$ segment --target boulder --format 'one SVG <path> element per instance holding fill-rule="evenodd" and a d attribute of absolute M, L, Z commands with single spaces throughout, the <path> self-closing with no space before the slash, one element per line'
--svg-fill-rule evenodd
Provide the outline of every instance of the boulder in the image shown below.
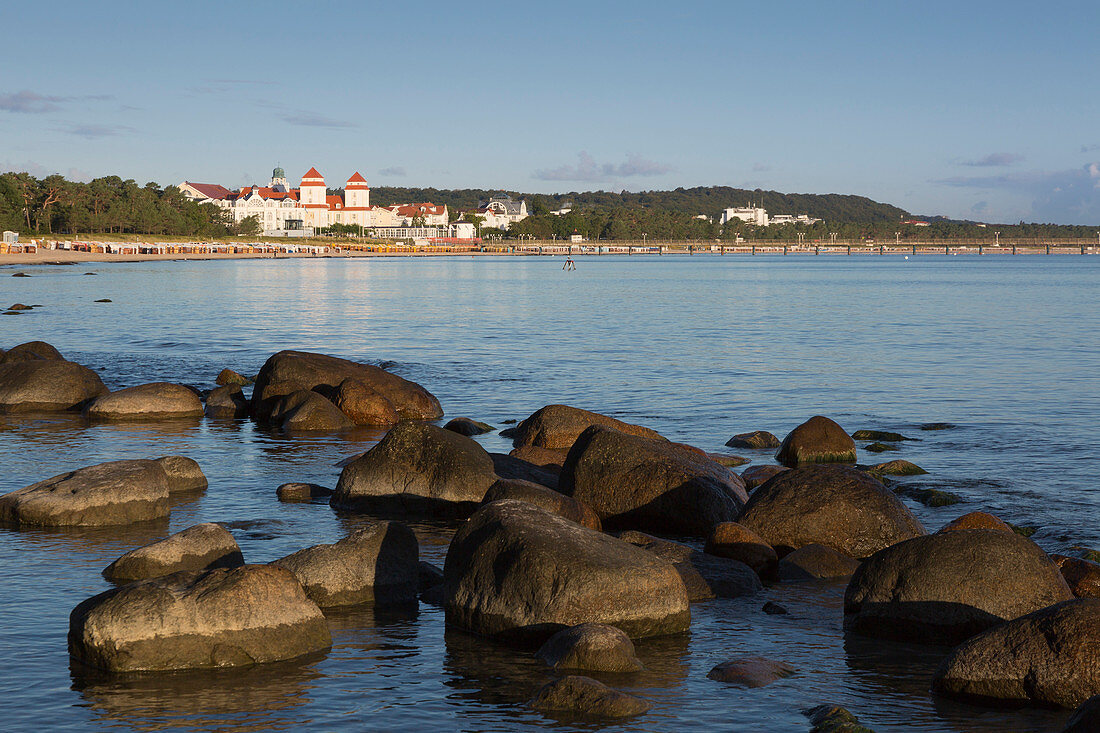
<path fill-rule="evenodd" d="M 350 378 L 342 381 L 336 389 L 333 400 L 334 404 L 357 425 L 372 426 L 385 426 L 397 424 L 402 418 L 393 403 L 383 394 L 362 379 Z"/>
<path fill-rule="evenodd" d="M 830 548 L 819 544 L 810 544 L 793 551 L 784 557 L 778 564 L 778 577 L 785 581 L 793 581 L 824 580 L 850 577 L 860 565 L 859 561 Z"/>
<path fill-rule="evenodd" d="M 785 663 L 756 656 L 728 660 L 712 668 L 706 677 L 710 679 L 750 688 L 762 687 L 794 674 L 794 668 Z"/>
<path fill-rule="evenodd" d="M 64 358 L 56 348 L 46 342 L 38 341 L 33 341 L 18 345 L 0 354 L 0 364 L 5 364 L 26 361 L 46 360 L 51 361 L 64 361 Z M 27 306 L 18 309 L 13 306 L 10 310 L 24 310 Z"/>
<path fill-rule="evenodd" d="M 786 615 L 790 613 L 786 608 L 774 602 L 767 601 L 762 608 L 763 612 L 768 615 Z"/>
<path fill-rule="evenodd" d="M 550 466 L 544 467 L 510 454 L 489 453 L 497 475 L 503 479 L 514 479 L 528 481 L 556 489 L 559 483 L 560 467 L 556 466 Z M 511 453 L 517 453 L 516 449 Z"/>
<path fill-rule="evenodd" d="M 163 469 L 168 480 L 169 493 L 190 493 L 204 491 L 208 486 L 208 481 L 198 463 L 192 459 L 184 456 L 165 456 L 154 461 Z"/>
<path fill-rule="evenodd" d="M 562 630 L 549 638 L 538 651 L 536 656 L 555 670 L 578 670 L 621 673 L 643 671 L 644 667 L 637 657 L 633 643 L 623 631 L 615 627 L 597 623 L 585 623 Z"/>
<path fill-rule="evenodd" d="M 879 442 L 875 442 L 864 446 L 864 450 L 874 453 L 878 453 L 899 450 L 898 447 L 893 445 Z"/>
<path fill-rule="evenodd" d="M 1079 598 L 1100 598 L 1100 564 L 1086 560 L 1057 554 L 1051 556 L 1074 595 Z"/>
<path fill-rule="evenodd" d="M 744 448 L 762 450 L 776 448 L 780 447 L 780 442 L 777 437 L 769 432 L 760 430 L 751 432 L 739 434 L 735 435 L 724 444 L 729 447 Z"/>
<path fill-rule="evenodd" d="M 706 542 L 705 552 L 717 556 L 737 560 L 749 566 L 761 577 L 771 577 L 775 575 L 778 558 L 775 550 L 757 534 L 746 527 L 735 522 L 724 522 L 716 526 Z"/>
<path fill-rule="evenodd" d="M 289 432 L 329 432 L 349 429 L 354 427 L 354 423 L 328 399 L 313 391 L 299 390 L 279 398 L 272 407 L 268 423 Z"/>
<path fill-rule="evenodd" d="M 1012 528 L 1007 524 L 995 516 L 986 512 L 976 511 L 961 516 L 952 521 L 939 530 L 941 532 L 976 529 L 983 529 L 998 530 L 1006 532 L 1013 532 Z"/>
<path fill-rule="evenodd" d="M 559 475 L 564 464 L 568 451 L 564 449 L 560 450 L 544 448 L 536 446 L 521 446 L 509 452 L 510 456 L 527 462 L 546 470 Z"/>
<path fill-rule="evenodd" d="M 859 724 L 858 718 L 845 708 L 835 705 L 819 705 L 812 708 L 801 711 L 809 720 L 812 726 L 810 733 L 875 733 L 870 729 Z"/>
<path fill-rule="evenodd" d="M 641 699 L 615 690 L 592 678 L 576 675 L 571 675 L 566 677 L 549 682 L 537 691 L 529 703 L 533 709 L 554 714 L 564 714 L 571 717 L 606 719 L 617 719 L 635 716 L 647 712 L 653 705 Z"/>
<path fill-rule="evenodd" d="M 961 644 L 943 661 L 933 678 L 932 689 L 939 694 L 971 700 L 1049 705 L 1073 708 L 1100 692 L 1100 599 L 1077 599 L 1046 607 L 991 629 Z"/>
<path fill-rule="evenodd" d="M 27 359 L 0 364 L 0 414 L 11 413 L 77 410 L 89 401 L 109 391 L 95 372 L 81 365 L 63 360 Z"/>
<path fill-rule="evenodd" d="M 405 421 L 392 428 L 380 442 L 360 458 L 343 468 L 331 503 L 337 507 L 357 510 L 408 513 L 442 513 L 465 516 L 477 508 L 490 486 L 497 480 L 492 459 L 476 441 L 436 426 L 414 421 Z"/>
<path fill-rule="evenodd" d="M 269 397 L 269 387 L 280 382 L 302 385 L 305 389 L 312 390 L 320 386 L 335 390 L 345 379 L 355 379 L 365 384 L 391 402 L 401 419 L 437 419 L 444 414 L 437 399 L 419 384 L 406 380 L 379 367 L 321 354 L 295 351 L 283 351 L 270 356 L 257 375 L 252 404 L 254 413 L 263 414 L 255 408 Z"/>
<path fill-rule="evenodd" d="M 826 417 L 816 415 L 790 432 L 783 441 L 775 457 L 781 463 L 788 466 L 796 466 L 802 463 L 856 463 L 855 443 L 839 424 Z"/>
<path fill-rule="evenodd" d="M 899 499 L 876 479 L 852 467 L 814 465 L 792 469 L 777 475 L 755 490 L 737 521 L 758 534 L 781 555 L 808 544 L 822 544 L 852 557 L 861 558 L 900 541 L 925 534 L 925 530 L 917 519 Z"/>
<path fill-rule="evenodd" d="M 786 468 L 788 467 L 775 465 L 762 465 L 758 466 L 753 466 L 744 470 L 740 475 L 747 491 L 750 491 L 763 484 L 776 475 L 790 469 Z"/>
<path fill-rule="evenodd" d="M 162 576 L 181 571 L 198 571 L 215 568 L 239 567 L 245 563 L 239 546 L 229 531 L 215 523 L 204 523 L 191 526 L 162 540 L 128 552 L 109 565 L 102 573 L 107 579 L 117 583 L 124 583 Z"/>
<path fill-rule="evenodd" d="M 900 459 L 876 464 L 866 467 L 866 471 L 874 475 L 879 476 L 885 475 L 898 476 L 923 475 L 928 473 L 927 471 L 913 463 L 908 461 Z"/>
<path fill-rule="evenodd" d="M 659 434 L 648 428 L 623 422 L 601 414 L 565 405 L 548 405 L 538 410 L 515 427 L 514 447 L 518 447 L 528 445 L 552 449 L 569 449 L 585 430 L 592 426 L 599 426 L 616 430 L 623 433 L 659 440 L 664 440 Z"/>
<path fill-rule="evenodd" d="M 307 502 L 316 498 L 327 498 L 334 494 L 332 490 L 316 484 L 296 482 L 281 484 L 275 491 L 280 502 Z"/>
<path fill-rule="evenodd" d="M 559 480 L 559 490 L 591 507 L 600 518 L 605 527 L 638 528 L 706 537 L 718 523 L 735 520 L 747 497 L 739 477 L 705 457 L 664 440 L 636 436 L 597 426 L 584 431 L 571 448 Z"/>
<path fill-rule="evenodd" d="M 845 595 L 845 610 L 852 629 L 864 635 L 929 643 L 957 643 L 995 625 L 1073 597 L 1057 567 L 1035 543 L 1018 535 L 996 530 L 967 530 L 938 533 L 902 542 L 878 552 L 863 563 L 853 576 Z"/>
<path fill-rule="evenodd" d="M 205 412 L 200 398 L 186 386 L 164 382 L 158 382 L 131 387 L 97 397 L 84 408 L 83 414 L 90 419 L 107 421 L 118 420 L 146 420 L 201 417 Z"/>
<path fill-rule="evenodd" d="M 522 641 L 542 641 L 563 628 L 591 622 L 616 626 L 633 638 L 677 633 L 687 629 L 691 618 L 685 586 L 672 564 L 646 551 L 547 512 L 525 501 L 505 500 L 485 505 L 460 527 L 449 547 L 444 568 L 445 611 L 448 623 L 479 634 Z"/>
<path fill-rule="evenodd" d="M 685 544 L 659 538 L 637 531 L 628 531 L 620 534 L 620 539 L 648 551 L 673 564 L 683 581 L 691 602 L 713 599 L 717 597 L 734 598 L 755 593 L 763 588 L 758 576 L 749 566 L 737 560 L 702 553 Z"/>
<path fill-rule="evenodd" d="M 55 476 L 7 494 L 0 496 L 0 522 L 32 526 L 90 526 L 123 524 L 168 516 L 169 481 L 162 467 L 153 460 L 122 460 L 93 465 Z"/>
<path fill-rule="evenodd" d="M 1079 706 L 1070 717 L 1061 733 L 1097 733 L 1100 729 L 1100 695 L 1094 695 Z"/>
<path fill-rule="evenodd" d="M 272 415 L 275 408 L 282 399 L 296 392 L 311 392 L 309 385 L 299 382 L 281 381 L 267 383 L 261 392 L 258 386 L 254 387 L 249 404 L 249 413 L 256 422 L 262 425 L 268 425 L 272 423 Z M 335 395 L 335 388 L 327 389 L 331 394 Z"/>
<path fill-rule="evenodd" d="M 720 465 L 729 468 L 740 466 L 750 462 L 750 460 L 741 456 L 721 453 L 705 452 L 704 455 L 711 460 Z"/>
<path fill-rule="evenodd" d="M 498 479 L 488 490 L 483 499 L 483 504 L 505 499 L 514 499 L 531 503 L 546 511 L 597 531 L 602 531 L 600 519 L 593 510 L 576 500 L 547 487 L 532 482 L 512 479 Z"/>
<path fill-rule="evenodd" d="M 856 431 L 852 434 L 852 438 L 856 440 L 882 441 L 885 442 L 898 442 L 912 440 L 899 433 L 886 431 L 864 429 Z"/>
<path fill-rule="evenodd" d="M 290 571 L 273 566 L 246 565 L 236 568 L 177 573 L 131 584 L 99 594 L 79 604 L 71 613 L 68 642 L 70 655 L 83 664 L 112 672 L 127 672 L 228 667 L 285 660 L 330 648 L 332 640 L 323 614 L 307 595 Z"/>
<path fill-rule="evenodd" d="M 244 386 L 252 383 L 252 380 L 230 369 L 226 368 L 220 372 L 216 378 L 215 383 L 220 386 Z"/>
<path fill-rule="evenodd" d="M 239 385 L 228 385 L 215 388 L 207 395 L 205 405 L 205 414 L 208 418 L 219 419 L 237 419 L 247 417 L 248 413 L 248 401 L 245 397 Z"/>
<path fill-rule="evenodd" d="M 495 429 L 490 425 L 467 418 L 463 417 L 459 417 L 451 420 L 443 427 L 468 437 L 491 432 Z"/>
<path fill-rule="evenodd" d="M 382 521 L 359 529 L 334 544 L 322 544 L 301 550 L 272 563 L 292 571 L 311 599 L 322 608 L 357 605 L 371 600 L 376 604 L 404 604 L 416 602 L 419 589 L 419 547 L 415 536 L 408 526 L 399 522 Z"/>

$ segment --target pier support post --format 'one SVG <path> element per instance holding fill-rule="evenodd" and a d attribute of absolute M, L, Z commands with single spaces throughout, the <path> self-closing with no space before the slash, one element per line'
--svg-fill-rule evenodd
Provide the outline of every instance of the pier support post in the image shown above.
<path fill-rule="evenodd" d="M 819 245 L 815 245 L 815 255 L 819 255 L 820 253 L 820 249 Z"/>
<path fill-rule="evenodd" d="M 847 245 L 847 255 L 850 256 L 851 254 L 851 246 L 849 245 Z"/>
<path fill-rule="evenodd" d="M 984 245 L 979 245 L 979 255 L 983 255 L 984 253 Z"/>
<path fill-rule="evenodd" d="M 783 248 L 783 255 L 786 256 L 787 254 L 787 249 L 788 249 L 787 245 L 784 245 Z"/>
<path fill-rule="evenodd" d="M 1048 243 L 1046 246 L 1046 254 L 1049 255 L 1050 253 L 1050 246 Z"/>

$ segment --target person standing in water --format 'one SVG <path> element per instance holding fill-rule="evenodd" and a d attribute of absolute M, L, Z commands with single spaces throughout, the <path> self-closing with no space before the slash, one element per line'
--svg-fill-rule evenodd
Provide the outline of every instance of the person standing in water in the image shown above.
<path fill-rule="evenodd" d="M 571 257 L 567 257 L 567 259 L 563 267 L 563 270 L 576 270 L 576 266 L 574 261 Z"/>

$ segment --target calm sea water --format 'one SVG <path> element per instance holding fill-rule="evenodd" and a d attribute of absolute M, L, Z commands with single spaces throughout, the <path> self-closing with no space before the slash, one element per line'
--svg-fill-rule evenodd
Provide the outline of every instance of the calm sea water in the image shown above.
<path fill-rule="evenodd" d="M 562 272 L 562 258 L 477 258 L 188 262 L 0 268 L 0 302 L 42 304 L 40 309 L 0 320 L 0 347 L 40 338 L 99 371 L 112 389 L 161 379 L 209 387 L 223 366 L 253 375 L 272 352 L 293 347 L 379 363 L 435 392 L 447 411 L 500 425 L 554 401 L 573 404 L 651 426 L 673 439 L 718 451 L 733 433 L 765 428 L 781 436 L 814 413 L 829 415 L 849 429 L 892 429 L 922 439 L 880 456 L 861 452 L 862 463 L 906 457 L 931 471 L 919 483 L 956 492 L 965 503 L 939 509 L 911 506 L 931 530 L 967 511 L 987 509 L 1009 521 L 1039 527 L 1035 539 L 1049 551 L 1100 544 L 1094 434 L 1099 405 L 1100 257 L 699 257 L 579 258 L 576 272 Z M 240 422 L 193 421 L 137 426 L 88 425 L 76 417 L 0 418 L 0 490 L 5 492 L 76 467 L 118 458 L 184 454 L 198 459 L 211 481 L 205 496 L 175 506 L 170 520 L 119 529 L 58 531 L 1 529 L 0 729 L 300 730 L 807 730 L 800 709 L 823 703 L 843 704 L 878 731 L 1058 731 L 1067 713 L 1041 710 L 1001 711 L 932 699 L 929 678 L 946 650 L 848 638 L 842 631 L 843 584 L 775 586 L 754 597 L 695 604 L 691 633 L 637 644 L 649 672 L 607 681 L 656 703 L 653 712 L 622 724 L 601 727 L 553 720 L 523 705 L 550 674 L 530 656 L 446 629 L 441 609 L 426 605 L 400 612 L 361 609 L 331 616 L 335 647 L 316 658 L 223 673 L 157 675 L 135 679 L 89 678 L 70 672 L 65 642 L 68 612 L 81 600 L 109 587 L 100 570 L 127 550 L 201 521 L 228 522 L 248 561 L 265 562 L 314 543 L 336 541 L 363 519 L 338 516 L 324 504 L 280 505 L 273 490 L 286 480 L 336 484 L 336 462 L 375 443 L 377 431 L 292 439 Z M 732 655 L 765 655 L 794 665 L 797 675 L 764 688 L 745 691 L 705 679 L 709 668 Z M 453 526 L 418 524 L 422 558 L 441 564 Z M 955 423 L 953 431 L 921 432 L 917 426 L 931 420 Z M 767 599 L 789 607 L 788 617 L 762 614 Z M 488 450 L 506 451 L 510 446 L 494 434 L 480 439 Z M 772 461 L 768 453 L 748 453 L 755 463 Z"/>

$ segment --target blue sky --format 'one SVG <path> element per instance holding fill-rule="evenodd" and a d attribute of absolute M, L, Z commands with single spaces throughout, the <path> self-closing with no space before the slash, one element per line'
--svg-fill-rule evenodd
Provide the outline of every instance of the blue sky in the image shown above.
<path fill-rule="evenodd" d="M 917 212 L 999 222 L 1100 223 L 1100 4 L 1080 2 L 677 2 L 639 2 L 625 3 L 324 3 L 4 3 L 0 9 L 0 168 L 85 178 L 110 174 L 168 185 L 185 179 L 234 186 L 266 182 L 275 163 L 284 165 L 294 184 L 314 164 L 336 186 L 358 169 L 374 185 L 500 188 L 537 192 L 662 189 L 716 184 L 797 192 L 861 194 Z"/>

